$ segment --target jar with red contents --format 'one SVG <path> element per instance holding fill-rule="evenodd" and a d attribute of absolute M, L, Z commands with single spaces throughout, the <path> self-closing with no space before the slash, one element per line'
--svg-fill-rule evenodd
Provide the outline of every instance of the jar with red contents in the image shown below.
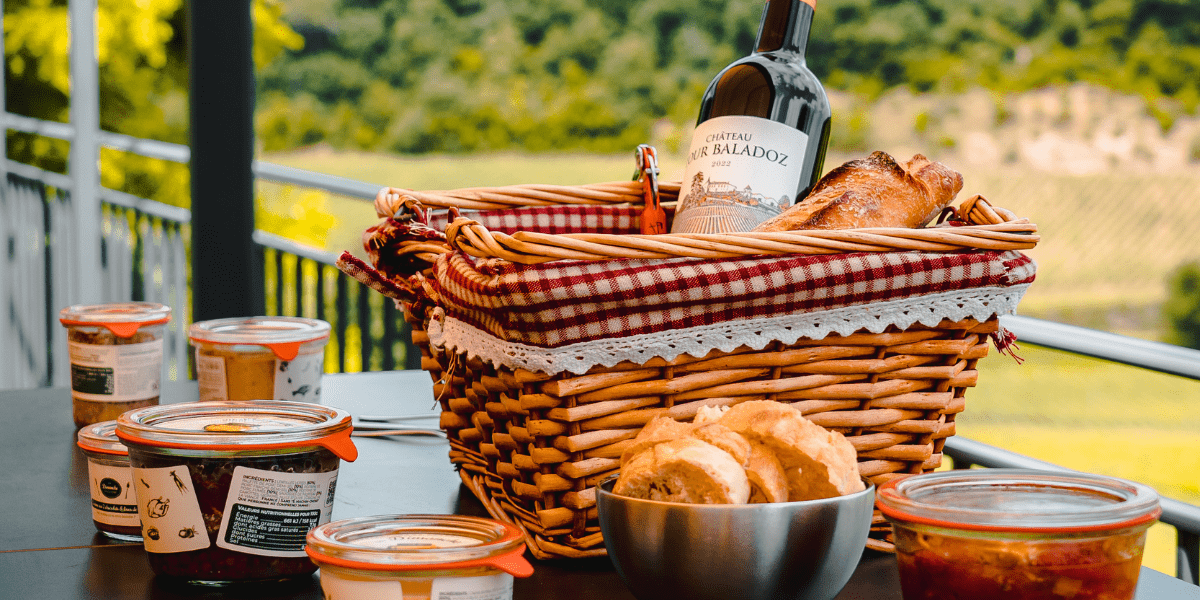
<path fill-rule="evenodd" d="M 1161 513 L 1158 494 L 1147 486 L 1114 478 L 1075 472 L 1052 472 L 1016 469 L 988 469 L 929 473 L 891 481 L 880 487 L 876 504 L 893 526 L 904 600 L 967 598 L 974 600 L 1128 600 L 1134 597 L 1147 531 Z"/>
<path fill-rule="evenodd" d="M 117 435 L 128 448 L 145 547 L 152 570 L 158 575 L 194 583 L 213 584 L 281 580 L 308 575 L 317 570 L 304 551 L 307 531 L 330 520 L 340 460 L 356 460 L 350 413 L 343 410 L 309 403 L 263 400 L 251 402 L 202 402 L 151 407 L 125 413 L 117 421 Z"/>

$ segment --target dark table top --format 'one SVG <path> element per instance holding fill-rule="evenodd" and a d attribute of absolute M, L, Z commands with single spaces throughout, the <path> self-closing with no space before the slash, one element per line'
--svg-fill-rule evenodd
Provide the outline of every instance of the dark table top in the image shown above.
<path fill-rule="evenodd" d="M 0 390 L 0 409 L 5 417 L 0 453 L 5 464 L 0 486 L 0 596 L 13 598 L 74 599 L 146 599 L 237 598 L 322 600 L 318 575 L 281 586 L 213 589 L 176 584 L 153 576 L 141 544 L 114 542 L 96 531 L 91 519 L 86 461 L 76 446 L 69 390 L 59 388 L 25 390 Z M 356 438 L 359 460 L 341 465 L 333 514 L 334 519 L 383 514 L 452 513 L 488 516 L 482 505 L 462 486 L 447 457 L 448 445 L 443 439 L 422 437 L 386 438 Z M 325 375 L 322 402 L 361 415 L 437 414 L 427 373 L 419 371 Z M 633 598 L 606 558 L 533 561 L 534 576 L 514 581 L 515 600 L 559 598 L 629 600 Z M 838 598 L 884 600 L 900 598 L 896 565 L 893 555 L 866 551 L 854 576 Z M 1143 569 L 1137 599 L 1200 599 L 1200 589 L 1150 569 Z M 162 392 L 162 402 L 190 401 L 199 397 L 195 382 L 168 382 Z M 412 426 L 437 427 L 435 418 Z"/>

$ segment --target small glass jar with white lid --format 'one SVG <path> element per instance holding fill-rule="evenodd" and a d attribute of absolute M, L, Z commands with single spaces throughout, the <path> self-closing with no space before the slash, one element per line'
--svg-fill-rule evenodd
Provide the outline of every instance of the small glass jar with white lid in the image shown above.
<path fill-rule="evenodd" d="M 460 515 L 382 515 L 331 522 L 309 531 L 306 550 L 313 562 L 320 567 L 321 584 L 327 598 L 371 598 L 377 600 L 422 600 L 452 597 L 467 597 L 480 600 L 512 600 L 513 577 L 529 577 L 534 567 L 524 558 L 525 544 L 521 531 L 512 525 L 489 519 Z"/>

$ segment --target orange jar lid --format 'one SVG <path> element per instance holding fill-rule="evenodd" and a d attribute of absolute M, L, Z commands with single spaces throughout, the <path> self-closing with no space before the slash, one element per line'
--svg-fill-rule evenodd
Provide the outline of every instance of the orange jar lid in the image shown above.
<path fill-rule="evenodd" d="M 308 403 L 268 400 L 258 400 L 249 402 L 198 402 L 153 406 L 128 412 L 117 418 L 116 436 L 130 448 L 143 447 L 208 451 L 216 454 L 310 448 L 316 446 L 325 448 L 344 460 L 353 462 L 359 454 L 351 438 L 352 426 L 350 413 L 341 409 Z"/>
<path fill-rule="evenodd" d="M 162 304 L 149 302 L 126 302 L 90 305 L 73 305 L 60 310 L 60 322 L 65 326 L 97 326 L 106 328 L 118 337 L 129 338 L 136 334 L 140 327 L 168 323 L 170 316 L 170 308 Z"/>
<path fill-rule="evenodd" d="M 329 322 L 317 319 L 278 316 L 274 317 L 260 316 L 259 317 L 218 319 L 193 323 L 189 329 L 189 337 L 192 342 L 226 345 L 253 345 L 268 348 L 281 360 L 294 361 L 302 345 L 328 339 L 331 329 Z"/>
<path fill-rule="evenodd" d="M 489 519 L 460 515 L 385 515 L 335 521 L 316 527 L 308 533 L 306 551 L 317 566 L 326 565 L 380 572 L 447 571 L 483 566 L 497 569 L 518 577 L 529 577 L 533 571 L 532 565 L 524 558 L 525 544 L 520 530 L 512 525 Z"/>

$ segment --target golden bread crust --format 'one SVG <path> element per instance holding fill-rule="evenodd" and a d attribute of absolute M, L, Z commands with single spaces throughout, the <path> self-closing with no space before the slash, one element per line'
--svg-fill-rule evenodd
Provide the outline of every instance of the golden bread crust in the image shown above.
<path fill-rule="evenodd" d="M 962 175 L 942 163 L 934 162 L 919 154 L 902 165 L 885 152 L 877 151 L 865 158 L 850 161 L 832 170 L 821 178 L 807 197 L 782 213 L 760 224 L 754 231 L 772 232 L 808 229 L 844 229 L 878 227 L 922 227 L 953 201 L 963 184 Z"/>

